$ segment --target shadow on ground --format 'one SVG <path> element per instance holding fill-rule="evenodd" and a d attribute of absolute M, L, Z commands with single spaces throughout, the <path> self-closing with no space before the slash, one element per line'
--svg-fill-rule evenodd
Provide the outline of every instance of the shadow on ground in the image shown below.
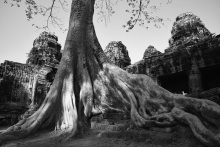
<path fill-rule="evenodd" d="M 174 147 L 178 146 L 185 147 L 193 147 L 195 146 L 200 147 L 204 147 L 193 135 L 190 129 L 185 127 L 180 126 L 176 126 L 171 128 L 153 128 L 149 130 L 139 129 L 135 128 L 123 130 L 112 129 L 111 124 L 108 129 L 101 127 L 94 127 L 87 133 L 81 138 L 79 138 L 66 142 L 60 142 L 51 138 L 55 134 L 48 131 L 50 130 L 43 130 L 36 133 L 27 138 L 3 143 L 3 147 L 61 147 L 94 147 L 134 147 Z M 4 129 L 5 128 L 0 128 L 0 131 Z"/>

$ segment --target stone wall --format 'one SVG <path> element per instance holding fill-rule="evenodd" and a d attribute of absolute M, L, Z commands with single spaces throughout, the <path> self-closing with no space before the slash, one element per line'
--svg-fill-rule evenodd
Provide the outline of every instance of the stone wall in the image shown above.
<path fill-rule="evenodd" d="M 37 110 L 43 101 L 46 95 L 49 90 L 55 76 L 57 69 L 59 63 L 62 55 L 61 50 L 61 45 L 57 42 L 58 38 L 54 35 L 47 32 L 42 32 L 39 37 L 35 39 L 33 43 L 33 47 L 28 55 L 27 64 L 23 64 L 6 60 L 5 62 L 0 65 L 0 116 L 10 118 L 13 116 L 13 118 L 17 118 L 19 114 L 22 114 L 27 108 L 31 108 L 33 110 Z M 17 121 L 13 121 L 14 124 Z"/>
<path fill-rule="evenodd" d="M 182 93 L 183 91 L 189 93 L 196 93 L 216 87 L 220 86 L 220 81 L 218 77 L 220 74 L 220 35 L 214 36 L 216 35 L 211 34 L 199 18 L 191 13 L 184 13 L 177 17 L 171 32 L 172 36 L 169 42 L 170 46 L 165 50 L 165 53 L 161 53 L 151 46 L 145 51 L 143 60 L 136 63 L 125 68 L 128 72 L 132 73 L 141 74 L 145 74 L 151 77 L 156 82 L 163 87 L 173 92 L 178 93 Z"/>
<path fill-rule="evenodd" d="M 25 64 L 9 61 L 6 60 L 4 63 L 1 63 L 0 68 L 0 105 L 1 103 L 12 102 L 17 103 L 23 106 L 27 106 L 29 104 L 29 100 L 31 95 L 30 87 L 31 89 L 31 84 L 30 84 L 33 80 L 33 69 L 32 67 Z"/>

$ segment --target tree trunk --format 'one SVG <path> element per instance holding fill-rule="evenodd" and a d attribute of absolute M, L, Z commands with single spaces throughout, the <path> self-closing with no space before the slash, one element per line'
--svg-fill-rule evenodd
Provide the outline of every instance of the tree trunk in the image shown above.
<path fill-rule="evenodd" d="M 57 133 L 62 135 L 63 139 L 70 138 L 78 134 L 82 134 L 90 128 L 90 118 L 94 115 L 113 110 L 124 112 L 130 112 L 132 122 L 137 126 L 146 128 L 153 127 L 159 127 L 172 126 L 179 122 L 187 124 L 192 130 L 194 134 L 200 141 L 209 146 L 220 145 L 220 135 L 218 131 L 212 132 L 211 129 L 207 129 L 203 123 L 204 121 L 219 130 L 220 124 L 220 106 L 214 102 L 187 97 L 180 95 L 173 94 L 154 83 L 152 79 L 145 75 L 140 75 L 130 74 L 116 66 L 110 63 L 102 50 L 95 33 L 92 17 L 94 12 L 94 4 L 95 0 L 72 0 L 71 11 L 69 25 L 69 29 L 66 40 L 63 55 L 58 70 L 53 83 L 41 107 L 31 116 L 20 121 L 16 124 L 10 127 L 0 135 L 0 141 L 8 140 L 25 137 L 41 128 L 53 125 Z"/>

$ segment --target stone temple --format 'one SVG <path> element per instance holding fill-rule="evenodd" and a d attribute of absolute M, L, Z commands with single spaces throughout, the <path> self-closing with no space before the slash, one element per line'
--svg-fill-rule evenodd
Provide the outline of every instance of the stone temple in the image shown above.
<path fill-rule="evenodd" d="M 0 65 L 0 90 L 1 88 L 0 95 L 0 117 L 5 118 L 11 118 L 11 124 L 15 123 L 18 118 L 16 118 L 26 110 L 32 106 L 35 110 L 39 107 L 43 101 L 51 85 L 57 69 L 57 67 L 62 56 L 61 51 L 61 45 L 57 42 L 58 40 L 57 36 L 46 32 L 42 32 L 39 37 L 35 39 L 33 43 L 33 47 L 28 55 L 27 63 L 25 64 L 15 62 L 11 61 L 6 61 Z M 34 96 L 37 99 L 33 99 Z"/>
<path fill-rule="evenodd" d="M 169 40 L 169 46 L 163 54 L 151 45 L 145 50 L 143 57 L 144 58 L 132 65 L 126 46 L 120 41 L 113 41 L 108 44 L 104 52 L 111 62 L 129 72 L 135 74 L 145 74 L 151 77 L 157 84 L 174 93 L 187 93 L 196 94 L 216 87 L 220 87 L 220 35 L 215 35 L 211 33 L 197 16 L 191 13 L 183 13 L 176 18 L 171 31 L 171 37 Z M 18 117 L 26 111 L 25 115 L 32 115 L 27 111 L 28 107 L 35 111 L 41 104 L 50 88 L 57 70 L 58 65 L 62 56 L 61 50 L 61 46 L 58 42 L 58 37 L 48 32 L 43 32 L 34 40 L 32 49 L 30 51 L 26 64 L 23 64 L 11 61 L 6 61 L 0 64 L 0 124 L 13 124 L 18 121 Z M 220 97 L 215 102 L 220 104 Z"/>
<path fill-rule="evenodd" d="M 168 90 L 175 93 L 197 93 L 217 87 L 220 87 L 220 77 L 219 79 L 220 71 L 220 35 L 211 34 L 202 22 L 200 18 L 191 13 L 183 13 L 177 17 L 173 25 L 171 32 L 171 37 L 169 40 L 169 47 L 165 51 L 165 53 L 161 53 L 152 46 L 148 47 L 145 52 L 142 60 L 136 63 L 125 68 L 128 72 L 132 73 L 141 74 L 145 74 L 151 77 L 156 82 L 163 87 Z"/>
<path fill-rule="evenodd" d="M 123 45 L 121 41 L 115 42 L 117 41 L 113 41 L 111 42 L 107 45 L 105 50 L 104 51 L 106 55 L 110 60 L 113 63 L 121 68 L 123 68 L 131 64 L 130 62 L 131 62 L 128 52 L 125 45 Z"/>

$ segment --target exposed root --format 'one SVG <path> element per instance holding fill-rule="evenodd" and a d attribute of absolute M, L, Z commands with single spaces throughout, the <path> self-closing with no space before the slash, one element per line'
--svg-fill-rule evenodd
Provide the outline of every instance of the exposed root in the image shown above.
<path fill-rule="evenodd" d="M 94 70 L 85 68 L 82 70 L 85 76 L 80 76 L 79 82 L 80 90 L 78 99 L 74 93 L 73 75 L 66 76 L 62 82 L 62 93 L 60 101 L 62 107 L 57 107 L 60 112 L 53 116 L 55 105 L 51 105 L 56 102 L 48 98 L 47 98 L 38 111 L 37 111 L 31 116 L 22 120 L 4 132 L 4 135 L 0 135 L 0 140 L 6 140 L 22 138 L 35 131 L 40 128 L 44 128 L 55 121 L 56 123 L 56 130 L 55 141 L 67 141 L 84 134 L 90 129 L 90 119 L 93 114 L 104 113 L 111 111 L 130 112 L 132 121 L 134 125 L 145 128 L 156 127 L 169 127 L 181 122 L 188 125 L 191 129 L 194 135 L 203 143 L 208 146 L 216 146 L 220 145 L 220 134 L 218 129 L 214 131 L 211 129 L 212 125 L 216 126 L 219 130 L 220 118 L 220 106 L 213 102 L 206 100 L 191 98 L 180 95 L 173 94 L 155 84 L 149 77 L 142 75 L 138 76 L 129 74 L 121 69 L 111 64 L 107 63 L 103 65 L 103 69 L 100 68 L 98 74 L 94 75 Z M 203 120 L 212 124 L 207 127 L 203 124 Z"/>
<path fill-rule="evenodd" d="M 220 106 L 217 104 L 208 100 L 204 100 L 193 98 L 187 97 L 180 95 L 173 94 L 166 90 L 153 83 L 152 80 L 145 76 L 140 75 L 139 77 L 135 75 L 131 75 L 120 69 L 116 67 L 109 64 L 105 64 L 104 72 L 107 72 L 109 80 L 111 77 L 114 82 L 119 91 L 125 91 L 127 99 L 129 97 L 131 118 L 133 122 L 136 126 L 144 127 L 163 127 L 175 125 L 179 121 L 188 125 L 192 130 L 194 135 L 203 143 L 208 146 L 216 146 L 220 145 L 220 133 L 219 129 L 220 121 Z M 208 130 L 200 120 L 204 120 L 210 123 Z M 214 131 L 211 128 L 214 124 L 218 129 Z M 121 100 L 125 100 L 125 98 L 121 98 Z"/>
<path fill-rule="evenodd" d="M 50 90 L 40 108 L 30 116 L 20 121 L 16 124 L 9 128 L 0 135 L 0 142 L 9 140 L 22 138 L 40 129 L 53 124 L 55 128 L 55 139 L 65 141 L 73 138 L 79 135 L 83 135 L 90 127 L 90 118 L 94 115 L 116 111 L 125 113 L 130 112 L 131 119 L 134 125 L 145 128 L 154 127 L 165 127 L 174 125 L 180 122 L 187 124 L 192 130 L 194 134 L 200 141 L 209 146 L 220 146 L 220 137 L 219 133 L 220 121 L 220 106 L 212 101 L 197 99 L 174 94 L 157 85 L 151 78 L 145 75 L 140 75 L 130 74 L 118 67 L 110 63 L 102 50 L 97 38 L 92 21 L 92 16 L 94 12 L 94 1 L 73 1 L 69 25 L 69 29 L 61 61 L 53 83 Z M 215 132 L 210 129 L 213 125 L 217 128 Z M 204 121 L 211 125 L 207 127 Z"/>
<path fill-rule="evenodd" d="M 194 115 L 183 111 L 183 110 L 176 108 L 175 107 L 172 111 L 172 116 L 179 121 L 184 123 L 188 125 L 191 129 L 193 133 L 197 138 L 198 139 L 203 143 L 208 146 L 214 146 L 212 147 L 219 146 L 220 144 L 220 133 L 217 133 L 215 134 L 206 128 L 197 116 Z"/>

